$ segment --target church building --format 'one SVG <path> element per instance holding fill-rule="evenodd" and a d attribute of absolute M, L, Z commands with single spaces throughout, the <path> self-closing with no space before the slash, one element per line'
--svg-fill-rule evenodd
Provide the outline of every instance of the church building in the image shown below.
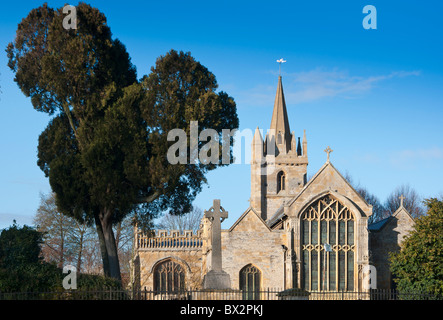
<path fill-rule="evenodd" d="M 220 220 L 227 215 L 222 206 L 224 199 L 214 201 L 214 206 L 205 213 L 197 233 L 159 230 L 147 235 L 137 231 L 135 238 L 136 256 L 134 265 L 137 287 L 170 292 L 192 288 L 210 288 L 207 275 L 212 271 L 225 274 L 222 286 L 214 289 L 227 288 L 259 292 L 268 288 L 300 288 L 309 291 L 368 291 L 368 272 L 376 273 L 376 285 L 378 289 L 392 288 L 393 283 L 389 268 L 389 252 L 398 251 L 402 240 L 414 226 L 414 220 L 402 205 L 393 216 L 373 224 L 367 223 L 374 210 L 333 165 L 330 159 L 331 148 L 326 148 L 327 160 L 311 179 L 307 181 L 308 145 L 305 130 L 301 142 L 290 129 L 281 76 L 279 76 L 270 129 L 264 138 L 257 127 L 252 141 L 250 205 L 228 230 L 220 229 Z"/>

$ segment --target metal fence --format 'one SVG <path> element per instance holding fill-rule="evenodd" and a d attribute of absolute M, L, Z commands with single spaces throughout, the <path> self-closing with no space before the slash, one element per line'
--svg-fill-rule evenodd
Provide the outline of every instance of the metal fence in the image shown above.
<path fill-rule="evenodd" d="M 234 290 L 187 290 L 176 292 L 161 292 L 146 288 L 138 291 L 112 288 L 97 288 L 99 289 L 54 291 L 40 292 L 0 292 L 0 300 L 309 300 L 417 300 L 442 300 L 443 296 L 436 296 L 428 293 L 414 292 L 400 292 L 396 290 L 384 290 L 380 289 L 361 292 L 337 291 L 309 292 L 308 296 L 302 295 L 284 296 L 280 295 L 283 290 L 276 288 L 270 288 L 258 291 Z"/>

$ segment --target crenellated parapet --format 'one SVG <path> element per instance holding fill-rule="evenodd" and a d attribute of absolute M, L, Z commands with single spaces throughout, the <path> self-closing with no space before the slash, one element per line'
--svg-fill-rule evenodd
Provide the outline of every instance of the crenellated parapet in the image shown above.
<path fill-rule="evenodd" d="M 203 243 L 200 230 L 195 233 L 191 230 L 184 230 L 182 233 L 178 230 L 156 230 L 149 233 L 144 233 L 140 231 L 136 233 L 135 245 L 137 249 L 152 250 L 170 250 L 174 249 L 183 250 L 201 250 Z"/>

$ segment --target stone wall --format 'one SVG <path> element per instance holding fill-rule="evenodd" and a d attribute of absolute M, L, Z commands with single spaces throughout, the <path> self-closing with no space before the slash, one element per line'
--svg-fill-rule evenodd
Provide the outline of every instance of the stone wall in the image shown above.
<path fill-rule="evenodd" d="M 392 289 L 395 287 L 390 270 L 390 263 L 389 261 L 390 253 L 396 253 L 400 251 L 403 240 L 413 229 L 415 222 L 410 216 L 404 208 L 400 208 L 393 216 L 389 218 L 383 226 L 378 230 L 371 231 L 370 238 L 371 264 L 375 266 L 377 275 L 377 289 Z"/>
<path fill-rule="evenodd" d="M 134 264 L 135 274 L 137 287 L 142 289 L 145 287 L 150 288 L 154 287 L 153 273 L 156 265 L 167 260 L 171 260 L 181 265 L 185 271 L 186 275 L 186 283 L 189 288 L 200 288 L 202 279 L 203 263 L 202 265 L 203 238 L 200 232 L 196 235 L 187 230 L 182 233 L 175 231 L 158 230 L 155 234 L 145 235 L 138 233 L 135 242 L 137 253 Z"/>
<path fill-rule="evenodd" d="M 285 251 L 282 245 L 287 245 L 286 233 L 282 231 L 271 231 L 265 224 L 257 214 L 250 210 L 241 218 L 239 223 L 234 225 L 230 230 L 223 230 L 222 235 L 223 269 L 231 276 L 231 288 L 239 288 L 239 277 L 241 269 L 250 263 L 261 271 L 261 288 L 277 287 L 284 288 L 285 266 Z"/>

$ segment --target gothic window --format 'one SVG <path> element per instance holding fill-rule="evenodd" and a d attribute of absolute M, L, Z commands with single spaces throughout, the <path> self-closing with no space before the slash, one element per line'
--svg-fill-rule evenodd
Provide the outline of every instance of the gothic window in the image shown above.
<path fill-rule="evenodd" d="M 171 260 L 166 261 L 161 263 L 156 266 L 154 272 L 154 291 L 157 293 L 176 293 L 180 291 L 185 289 L 185 273 L 181 265 Z"/>
<path fill-rule="evenodd" d="M 250 264 L 243 268 L 240 272 L 240 289 L 243 290 L 243 299 L 251 300 L 255 300 L 259 299 L 260 289 L 261 274 L 259 270 L 255 267 Z"/>
<path fill-rule="evenodd" d="M 316 201 L 307 208 L 301 216 L 302 266 L 302 284 L 305 289 L 311 291 L 328 291 L 345 290 L 350 291 L 354 290 L 354 267 L 355 263 L 354 254 L 355 250 L 354 231 L 355 218 L 351 211 L 345 206 L 329 195 Z M 324 244 L 330 244 L 331 252 L 326 252 Z"/>
<path fill-rule="evenodd" d="M 281 190 L 285 190 L 285 173 L 282 171 L 280 171 L 277 175 L 277 193 L 281 191 Z"/>

